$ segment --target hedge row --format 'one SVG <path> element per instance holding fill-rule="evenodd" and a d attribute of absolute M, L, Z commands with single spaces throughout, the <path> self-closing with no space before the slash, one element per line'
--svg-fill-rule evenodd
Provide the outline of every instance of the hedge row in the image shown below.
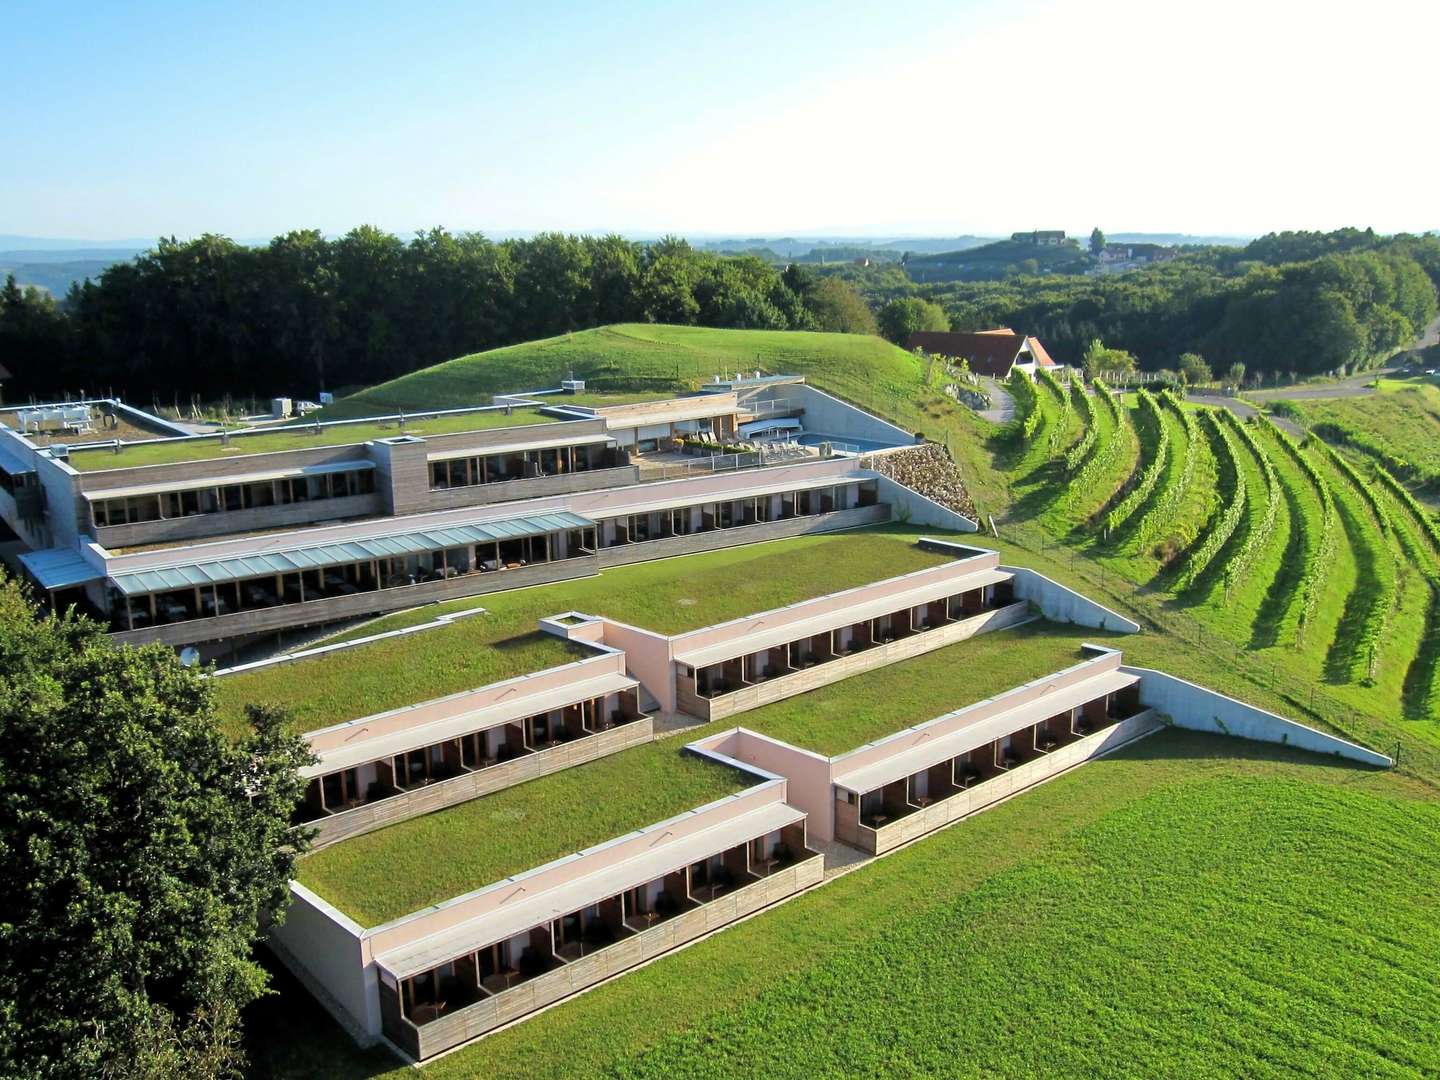
<path fill-rule="evenodd" d="M 1070 391 L 1075 401 L 1076 412 L 1082 421 L 1083 433 L 1081 439 L 1065 452 L 1064 466 L 1067 476 L 1072 475 L 1079 469 L 1096 445 L 1099 437 L 1093 406 L 1089 397 L 1078 382 L 1073 382 Z"/>

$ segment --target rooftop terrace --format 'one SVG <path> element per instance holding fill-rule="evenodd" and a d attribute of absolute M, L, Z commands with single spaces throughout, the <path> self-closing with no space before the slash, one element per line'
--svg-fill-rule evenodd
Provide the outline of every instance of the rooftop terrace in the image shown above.
<path fill-rule="evenodd" d="M 217 699 L 222 719 L 230 726 L 240 722 L 245 702 L 272 701 L 292 709 L 298 727 L 306 730 L 445 695 L 509 676 L 486 677 L 486 655 L 532 636 L 539 618 L 570 610 L 600 615 L 667 634 L 677 634 L 947 562 L 952 557 L 916 547 L 916 537 L 937 532 L 893 525 L 839 533 L 815 535 L 608 569 L 600 576 L 431 606 L 385 618 L 341 638 L 356 637 L 428 622 L 440 615 L 479 607 L 486 611 L 445 627 L 299 662 L 216 680 Z"/>
<path fill-rule="evenodd" d="M 329 847 L 301 861 L 297 879 L 364 925 L 376 925 L 664 819 L 751 785 L 753 777 L 682 754 L 682 743 L 735 726 L 737 719 L 697 727 L 684 735 L 641 746 L 442 811 Z M 1014 629 L 990 633 L 739 716 L 739 725 L 830 756 L 993 696 L 1082 660 L 1081 643 L 1106 639 L 1100 632 L 1039 621 Z"/>
<path fill-rule="evenodd" d="M 547 416 L 532 408 L 515 408 L 508 414 L 502 409 L 449 415 L 406 418 L 403 429 L 398 420 L 382 419 L 337 423 L 316 429 L 315 423 L 295 423 L 254 432 L 230 435 L 228 446 L 218 435 L 122 445 L 118 453 L 113 448 L 105 447 L 72 451 L 68 459 L 70 466 L 82 472 L 194 461 L 271 452 L 357 444 L 402 435 L 440 435 L 559 422 L 558 418 Z M 83 438 L 94 442 L 94 436 Z"/>

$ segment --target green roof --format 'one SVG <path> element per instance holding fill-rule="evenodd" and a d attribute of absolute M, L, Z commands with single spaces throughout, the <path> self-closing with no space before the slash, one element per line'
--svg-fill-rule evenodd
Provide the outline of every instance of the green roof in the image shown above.
<path fill-rule="evenodd" d="M 508 413 L 503 409 L 467 412 L 450 415 L 407 417 L 403 426 L 395 419 L 377 419 L 322 425 L 318 432 L 314 423 L 284 425 L 253 432 L 230 434 L 226 443 L 219 435 L 170 439 L 123 444 L 118 453 L 108 446 L 71 451 L 67 462 L 78 471 L 96 471 L 304 449 L 345 446 L 404 435 L 432 436 L 561 422 L 560 418 L 547 416 L 532 408 L 516 407 Z"/>
<path fill-rule="evenodd" d="M 220 559 L 115 575 L 111 580 L 122 593 L 129 596 L 359 562 L 481 543 L 532 536 L 595 525 L 594 521 L 568 511 L 406 533 Z"/>

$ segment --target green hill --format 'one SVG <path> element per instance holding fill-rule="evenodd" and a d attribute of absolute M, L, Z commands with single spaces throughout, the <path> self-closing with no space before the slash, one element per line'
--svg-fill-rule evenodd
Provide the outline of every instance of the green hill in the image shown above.
<path fill-rule="evenodd" d="M 885 399 L 913 402 L 924 388 L 925 366 L 915 356 L 877 337 L 827 333 L 723 329 L 649 324 L 618 324 L 464 356 L 375 386 L 338 402 L 325 410 L 326 420 L 394 411 L 485 404 L 493 394 L 553 387 L 570 375 L 587 380 L 587 390 L 693 390 L 716 374 L 755 370 L 805 375 L 818 387 L 863 404 Z"/>

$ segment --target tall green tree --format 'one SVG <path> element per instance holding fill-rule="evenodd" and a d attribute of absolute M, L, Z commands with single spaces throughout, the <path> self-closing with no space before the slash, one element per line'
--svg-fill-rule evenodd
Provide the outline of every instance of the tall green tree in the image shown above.
<path fill-rule="evenodd" d="M 875 335 L 879 332 L 877 321 L 869 306 L 854 287 L 837 277 L 828 276 L 820 279 L 810 288 L 805 298 L 805 304 L 813 317 L 817 329 L 832 332 Z"/>
<path fill-rule="evenodd" d="M 1117 375 L 1126 375 L 1136 371 L 1138 364 L 1134 355 L 1124 350 L 1106 347 L 1099 338 L 1092 340 L 1085 352 L 1083 362 L 1084 370 L 1089 378 L 1112 378 Z"/>
<path fill-rule="evenodd" d="M 897 344 L 904 345 L 912 333 L 928 331 L 949 331 L 951 324 L 946 312 L 939 305 L 917 297 L 908 297 L 892 300 L 883 307 L 879 316 L 879 325 L 885 337 Z"/>
<path fill-rule="evenodd" d="M 1185 383 L 1192 386 L 1206 384 L 1212 381 L 1213 377 L 1212 369 L 1203 356 L 1193 352 L 1186 352 L 1179 357 L 1178 366 L 1179 373 Z"/>
<path fill-rule="evenodd" d="M 0 1076 L 45 1078 L 135 1074 L 140 1062 L 156 1075 L 230 1075 L 236 1062 L 234 1025 L 237 1011 L 264 991 L 267 977 L 251 957 L 263 912 L 283 912 L 294 862 L 305 841 L 290 831 L 290 817 L 303 789 L 297 770 L 312 757 L 274 711 L 254 711 L 249 735 L 234 743 L 219 733 L 206 680 L 163 646 L 115 647 L 93 620 L 40 615 L 13 582 L 0 586 L 0 847 Z"/>
<path fill-rule="evenodd" d="M 1089 253 L 1093 256 L 1097 256 L 1105 249 L 1107 242 L 1105 235 L 1098 226 L 1093 229 L 1089 239 Z"/>

